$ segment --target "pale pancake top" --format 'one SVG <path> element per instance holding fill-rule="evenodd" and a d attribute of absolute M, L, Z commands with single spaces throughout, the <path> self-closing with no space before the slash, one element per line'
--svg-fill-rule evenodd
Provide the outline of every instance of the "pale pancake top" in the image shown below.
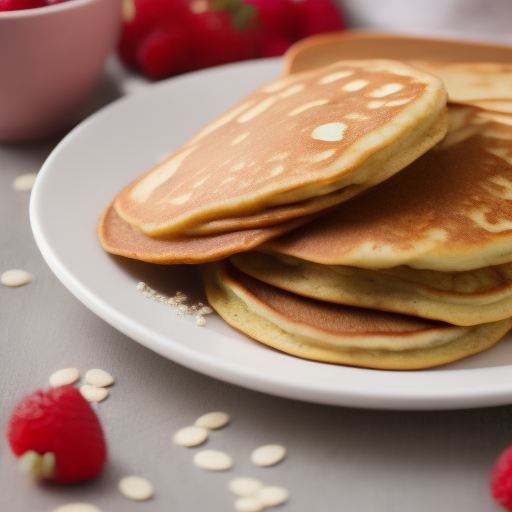
<path fill-rule="evenodd" d="M 441 77 L 447 89 L 449 101 L 454 102 L 463 102 L 477 100 L 501 100 L 512 99 L 512 64 L 496 63 L 452 63 L 440 62 L 410 61 L 414 64 Z M 502 105 L 496 103 L 494 108 L 510 105 L 505 101 Z"/>
<path fill-rule="evenodd" d="M 401 172 L 364 194 L 340 206 L 333 212 L 308 225 L 265 245 L 267 249 L 323 264 L 344 265 L 371 268 L 386 268 L 401 265 L 445 271 L 460 271 L 512 262 L 512 126 L 493 122 L 482 123 L 488 115 L 483 113 L 484 118 L 476 116 L 480 134 L 459 138 L 463 141 L 430 151 Z"/>
<path fill-rule="evenodd" d="M 381 181 L 402 168 L 433 145 L 444 133 L 440 129 L 438 139 L 428 141 L 425 147 L 420 144 L 420 136 L 438 121 L 445 108 L 446 96 L 444 87 L 438 78 L 409 65 L 392 61 L 375 60 L 371 61 L 341 61 L 329 67 L 281 78 L 258 89 L 208 125 L 164 162 L 125 188 L 114 203 L 119 216 L 151 236 L 182 233 L 191 226 L 228 217 L 238 217 L 258 212 L 270 206 L 293 203 L 363 183 L 371 185 Z M 407 154 L 411 145 L 419 146 L 413 154 Z"/>

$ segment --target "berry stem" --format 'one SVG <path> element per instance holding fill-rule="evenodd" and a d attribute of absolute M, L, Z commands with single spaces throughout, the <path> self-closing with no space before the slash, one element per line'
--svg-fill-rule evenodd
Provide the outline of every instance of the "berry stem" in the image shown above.
<path fill-rule="evenodd" d="M 42 455 L 32 450 L 27 450 L 19 459 L 19 467 L 26 477 L 33 480 L 46 480 L 54 478 L 55 468 L 55 456 L 52 452 L 48 452 Z"/>

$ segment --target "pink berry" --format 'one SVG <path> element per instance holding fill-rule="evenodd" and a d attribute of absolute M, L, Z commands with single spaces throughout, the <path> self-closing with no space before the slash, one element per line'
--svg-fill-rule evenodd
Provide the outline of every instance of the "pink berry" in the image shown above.
<path fill-rule="evenodd" d="M 156 80 L 184 72 L 186 71 L 189 64 L 189 47 L 188 34 L 185 29 L 176 29 L 169 31 L 160 30 L 152 33 L 143 40 L 136 51 L 136 59 L 138 64 L 144 73 L 149 77 Z"/>
<path fill-rule="evenodd" d="M 68 385 L 55 388 L 45 391 L 39 390 L 23 398 L 15 407 L 8 421 L 7 436 L 12 452 L 19 457 L 29 455 L 35 462 L 32 470 L 38 470 L 37 457 L 52 453 L 53 463 L 50 474 L 46 472 L 33 475 L 39 478 L 47 479 L 59 483 L 73 483 L 92 478 L 102 471 L 106 458 L 106 446 L 101 426 L 95 412 L 76 388 Z"/>
<path fill-rule="evenodd" d="M 47 4 L 45 0 L 0 0 L 0 11 L 10 11 L 23 10 L 37 8 L 46 6 Z"/>
<path fill-rule="evenodd" d="M 490 485 L 491 489 L 491 493 L 493 497 L 500 505 L 504 506 L 507 510 L 512 511 L 512 446 L 510 446 L 501 454 L 495 463 L 491 473 Z"/>

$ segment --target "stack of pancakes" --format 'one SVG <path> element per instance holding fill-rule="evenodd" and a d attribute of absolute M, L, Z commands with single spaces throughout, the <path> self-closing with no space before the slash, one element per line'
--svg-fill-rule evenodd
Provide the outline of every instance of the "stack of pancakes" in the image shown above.
<path fill-rule="evenodd" d="M 345 201 L 398 172 L 437 143 L 446 133 L 446 91 L 441 81 L 435 76 L 410 65 L 392 61 L 344 61 L 322 69 L 283 77 L 255 91 L 208 125 L 166 160 L 120 192 L 102 218 L 99 231 L 103 246 L 112 253 L 157 263 L 201 263 L 250 249 L 306 223 L 321 212 Z"/>
<path fill-rule="evenodd" d="M 423 69 L 404 63 L 376 59 L 372 61 L 341 61 L 328 67 L 286 76 L 257 90 L 207 126 L 168 159 L 121 191 L 100 220 L 99 235 L 104 248 L 111 253 L 157 263 L 201 263 L 224 259 L 205 265 L 205 282 L 209 303 L 233 326 L 265 344 L 294 355 L 315 360 L 386 369 L 416 369 L 446 363 L 484 350 L 498 341 L 512 325 L 512 117 L 501 77 L 507 74 L 503 68 L 487 66 L 487 73 L 465 64 L 464 73 L 454 65 L 418 63 Z M 446 80 L 450 104 L 446 116 L 446 88 L 437 75 Z"/>

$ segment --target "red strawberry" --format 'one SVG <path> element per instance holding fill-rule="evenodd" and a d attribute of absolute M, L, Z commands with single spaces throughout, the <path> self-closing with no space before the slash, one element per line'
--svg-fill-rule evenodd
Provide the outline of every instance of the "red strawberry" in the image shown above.
<path fill-rule="evenodd" d="M 7 430 L 7 436 L 12 452 L 21 458 L 22 467 L 33 477 L 61 483 L 73 483 L 94 477 L 102 471 L 106 458 L 106 447 L 101 426 L 97 417 L 90 405 L 82 396 L 78 390 L 71 386 L 62 386 L 45 391 L 39 390 L 23 398 L 15 407 L 9 419 Z"/>

